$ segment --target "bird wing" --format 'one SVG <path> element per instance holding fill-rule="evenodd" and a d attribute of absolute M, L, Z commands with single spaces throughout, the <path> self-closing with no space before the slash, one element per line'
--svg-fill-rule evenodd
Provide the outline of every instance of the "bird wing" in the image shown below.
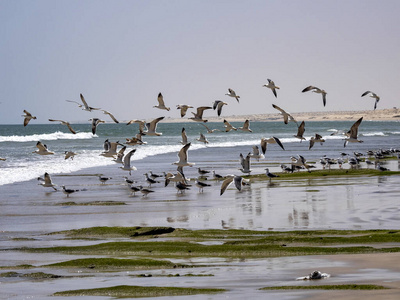
<path fill-rule="evenodd" d="M 124 162 L 124 167 L 130 167 L 131 156 L 136 152 L 136 149 L 132 149 L 129 153 L 125 155 L 123 162 Z"/>
<path fill-rule="evenodd" d="M 245 160 L 242 153 L 240 153 L 240 163 L 243 169 L 245 169 Z"/>
<path fill-rule="evenodd" d="M 283 114 L 287 114 L 287 112 L 286 111 L 282 109 L 278 106 L 274 104 L 272 104 L 273 108 L 277 109 L 279 111 Z"/>
<path fill-rule="evenodd" d="M 26 115 L 27 116 L 32 116 L 31 113 L 30 114 L 27 110 L 23 110 L 23 111 Z"/>
<path fill-rule="evenodd" d="M 249 129 L 249 120 L 245 120 L 243 127 L 243 129 Z"/>
<path fill-rule="evenodd" d="M 253 155 L 259 156 L 258 155 L 260 154 L 259 149 L 257 145 L 255 145 L 251 148 L 253 148 Z"/>
<path fill-rule="evenodd" d="M 278 145 L 284 150 L 285 150 L 283 145 L 279 139 L 275 137 L 273 137 L 273 138 Z"/>
<path fill-rule="evenodd" d="M 302 122 L 298 128 L 298 131 L 297 136 L 302 137 L 304 133 L 305 129 L 305 123 L 303 120 Z"/>
<path fill-rule="evenodd" d="M 188 144 L 184 145 L 178 153 L 178 158 L 179 158 L 181 162 L 187 162 L 188 158 L 187 150 L 188 150 L 191 145 L 191 143 L 186 143 Z"/>
<path fill-rule="evenodd" d="M 202 117 L 204 110 L 211 109 L 212 109 L 212 107 L 206 106 L 202 106 L 197 108 L 197 114 L 196 114 L 199 118 L 203 118 Z"/>
<path fill-rule="evenodd" d="M 52 181 L 50 175 L 46 172 L 44 175 L 44 181 L 46 185 L 49 184 L 47 185 L 52 185 Z"/>
<path fill-rule="evenodd" d="M 222 183 L 221 188 L 220 195 L 222 195 L 233 181 L 234 177 L 235 176 L 227 176 L 229 177 L 225 179 Z"/>
<path fill-rule="evenodd" d="M 361 123 L 363 119 L 363 117 L 362 117 L 354 123 L 350 129 L 350 138 L 357 139 L 358 132 L 358 128 Z"/>
<path fill-rule="evenodd" d="M 309 141 L 309 150 L 313 147 L 315 142 L 315 138 L 313 137 L 311 137 Z"/>
<path fill-rule="evenodd" d="M 365 92 L 360 96 L 362 97 L 368 95 L 369 93 L 373 93 L 371 91 L 367 91 Z"/>
<path fill-rule="evenodd" d="M 326 93 L 323 93 L 322 97 L 323 95 L 323 106 L 326 106 Z"/>
<path fill-rule="evenodd" d="M 218 104 L 218 108 L 217 113 L 219 117 L 220 115 L 221 114 L 223 105 L 227 104 L 227 103 L 220 101 Z"/>
<path fill-rule="evenodd" d="M 158 98 L 157 99 L 160 106 L 165 106 L 165 103 L 164 102 L 162 93 L 161 92 L 158 94 Z"/>
<path fill-rule="evenodd" d="M 222 102 L 223 101 L 217 100 L 215 100 L 213 104 L 213 110 L 215 110 L 217 108 L 218 104 Z"/>
<path fill-rule="evenodd" d="M 158 122 L 164 119 L 164 117 L 160 117 L 156 119 L 155 119 L 149 123 L 148 122 L 149 129 L 150 131 L 154 131 L 156 130 L 157 124 Z"/>
<path fill-rule="evenodd" d="M 80 97 L 82 102 L 86 109 L 89 109 L 89 107 L 86 101 L 85 100 L 84 96 L 81 94 L 80 93 Z"/>
<path fill-rule="evenodd" d="M 102 110 L 104 114 L 108 114 L 115 123 L 119 123 L 119 122 L 113 115 L 113 114 L 105 110 Z"/>
<path fill-rule="evenodd" d="M 29 118 L 24 118 L 24 126 L 27 126 L 30 120 Z"/>
<path fill-rule="evenodd" d="M 37 148 L 42 151 L 46 151 L 47 149 L 46 144 L 45 146 L 42 142 L 38 141 L 36 145 Z"/>
<path fill-rule="evenodd" d="M 72 134 L 76 134 L 76 133 L 69 123 L 67 122 L 65 122 L 68 128 Z"/>
<path fill-rule="evenodd" d="M 322 136 L 316 133 L 315 135 L 315 139 L 319 140 L 322 139 Z"/>
<path fill-rule="evenodd" d="M 267 148 L 267 144 L 268 144 L 266 139 L 264 138 L 262 138 L 261 141 L 261 149 L 263 154 L 265 155 Z"/>
<path fill-rule="evenodd" d="M 82 106 L 79 102 L 71 100 L 67 100 L 65 101 L 75 103 L 80 107 Z"/>
<path fill-rule="evenodd" d="M 182 133 L 181 131 L 182 139 L 182 143 L 187 144 L 187 137 L 185 128 L 182 128 Z"/>
<path fill-rule="evenodd" d="M 240 176 L 235 176 L 234 179 L 235 186 L 240 192 L 242 188 L 243 178 Z"/>

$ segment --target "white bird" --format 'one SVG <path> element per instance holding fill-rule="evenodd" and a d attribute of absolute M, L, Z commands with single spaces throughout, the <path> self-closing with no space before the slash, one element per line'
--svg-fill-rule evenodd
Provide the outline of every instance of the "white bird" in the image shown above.
<path fill-rule="evenodd" d="M 177 173 L 175 175 L 171 173 L 170 172 L 166 174 L 165 179 L 165 187 L 168 186 L 168 185 L 170 181 L 175 182 L 181 182 L 187 184 L 186 179 L 181 172 L 177 171 Z"/>
<path fill-rule="evenodd" d="M 215 132 L 216 131 L 221 131 L 218 129 L 211 129 L 204 124 L 205 123 L 199 123 L 202 125 L 206 128 L 208 134 L 209 133 L 210 134 Z"/>
<path fill-rule="evenodd" d="M 237 96 L 234 90 L 233 90 L 229 88 L 228 91 L 230 93 L 224 94 L 234 98 L 239 102 L 239 100 L 240 96 Z"/>
<path fill-rule="evenodd" d="M 305 123 L 303 120 L 302 122 L 298 128 L 297 134 L 293 136 L 295 137 L 301 140 L 299 141 L 302 142 L 302 140 L 306 140 L 303 136 L 305 129 Z"/>
<path fill-rule="evenodd" d="M 27 126 L 30 120 L 33 119 L 37 119 L 36 116 L 32 116 L 32 114 L 25 110 L 23 112 L 26 114 L 22 115 L 24 118 L 24 126 Z"/>
<path fill-rule="evenodd" d="M 158 99 L 158 104 L 157 106 L 153 106 L 154 108 L 158 108 L 160 109 L 169 111 L 171 109 L 168 107 L 166 107 L 164 102 L 162 93 L 160 92 L 158 95 L 157 101 Z"/>
<path fill-rule="evenodd" d="M 78 106 L 82 108 L 83 110 L 91 112 L 93 110 L 100 110 L 100 108 L 95 108 L 88 106 L 88 105 L 83 95 L 81 93 L 80 96 L 81 100 L 83 104 L 83 105 L 77 102 L 78 101 L 69 100 L 65 100 L 68 102 L 72 102 L 78 104 Z"/>
<path fill-rule="evenodd" d="M 48 150 L 47 145 L 44 144 L 39 141 L 38 141 L 36 145 L 36 147 L 39 149 L 31 153 L 35 153 L 41 155 L 52 155 L 55 153 L 53 152 Z"/>
<path fill-rule="evenodd" d="M 247 155 L 245 159 L 241 152 L 240 155 L 240 163 L 242 167 L 238 169 L 244 173 L 246 173 L 251 174 L 249 173 L 253 170 L 250 169 L 251 165 L 250 160 L 250 154 Z"/>
<path fill-rule="evenodd" d="M 126 154 L 123 160 L 123 167 L 120 167 L 122 170 L 129 171 L 130 176 L 132 170 L 137 170 L 137 168 L 133 166 L 131 166 L 131 157 L 136 151 L 136 149 L 132 149 L 128 154 Z"/>
<path fill-rule="evenodd" d="M 160 117 L 158 118 L 153 120 L 149 123 L 146 124 L 146 126 L 148 129 L 149 130 L 142 132 L 146 135 L 153 136 L 160 136 L 163 134 L 161 133 L 156 132 L 157 127 L 158 123 L 159 122 L 164 119 L 164 117 Z"/>
<path fill-rule="evenodd" d="M 250 154 L 250 157 L 256 159 L 257 159 L 258 162 L 259 160 L 260 159 L 264 158 L 264 155 L 262 153 L 261 154 L 257 145 L 254 145 L 253 148 L 253 153 Z"/>
<path fill-rule="evenodd" d="M 322 146 L 324 141 L 325 143 L 325 139 L 322 138 L 322 136 L 316 133 L 315 136 L 311 137 L 309 141 L 309 151 L 314 145 L 314 144 L 319 142 Z"/>
<path fill-rule="evenodd" d="M 221 115 L 223 105 L 227 105 L 229 104 L 220 100 L 215 100 L 213 105 L 213 109 L 216 110 L 217 108 L 217 115 L 220 116 L 220 113 Z"/>
<path fill-rule="evenodd" d="M 119 163 L 123 164 L 123 160 L 125 149 L 126 151 L 126 146 L 123 146 L 119 151 L 117 154 L 117 155 L 116 159 L 113 160 L 117 163 Z"/>
<path fill-rule="evenodd" d="M 191 143 L 187 143 L 189 144 L 184 145 L 181 149 L 178 154 L 179 161 L 172 163 L 175 165 L 183 167 L 186 166 L 192 166 L 196 164 L 188 162 L 188 154 L 187 152 L 189 148 L 191 145 Z"/>
<path fill-rule="evenodd" d="M 89 119 L 89 121 L 92 121 L 92 131 L 93 135 L 95 135 L 97 127 L 100 123 L 104 123 L 106 122 L 97 118 L 91 118 L 93 119 Z"/>
<path fill-rule="evenodd" d="M 182 104 L 178 104 L 180 105 L 176 105 L 177 109 L 180 109 L 180 113 L 181 117 L 184 117 L 185 116 L 187 111 L 189 108 L 193 108 L 193 106 Z"/>
<path fill-rule="evenodd" d="M 264 169 L 266 170 L 266 176 L 269 177 L 271 183 L 272 178 L 280 177 L 278 175 L 271 173 L 270 173 L 268 168 Z"/>
<path fill-rule="evenodd" d="M 345 148 L 348 142 L 354 143 L 359 142 L 357 143 L 362 143 L 363 141 L 358 139 L 357 134 L 358 136 L 358 128 L 361 123 L 363 119 L 363 117 L 362 117 L 354 123 L 351 127 L 348 133 L 347 132 L 348 137 L 343 140 L 345 140 L 344 145 Z"/>
<path fill-rule="evenodd" d="M 119 123 L 119 121 L 115 118 L 113 114 L 108 111 L 104 110 L 102 110 L 104 114 L 106 114 L 110 116 L 111 118 L 115 123 Z"/>
<path fill-rule="evenodd" d="M 38 180 L 44 181 L 38 185 L 42 185 L 44 187 L 51 187 L 55 190 L 57 191 L 57 189 L 53 186 L 57 186 L 54 184 L 53 184 L 50 176 L 47 172 L 44 174 L 44 178 L 39 177 Z"/>
<path fill-rule="evenodd" d="M 233 130 L 237 131 L 237 128 L 236 128 L 230 124 L 227 120 L 224 119 L 223 123 L 224 121 L 225 132 L 229 132 L 229 131 Z"/>
<path fill-rule="evenodd" d="M 261 149 L 263 154 L 265 155 L 267 148 L 267 144 L 277 144 L 284 150 L 285 150 L 283 145 L 279 139 L 275 137 L 270 137 L 272 138 L 262 138 L 261 141 Z"/>
<path fill-rule="evenodd" d="M 323 102 L 324 107 L 326 104 L 326 96 L 327 92 L 326 91 L 314 86 L 309 86 L 305 88 L 302 91 L 303 93 L 308 91 L 312 91 L 316 93 L 322 94 Z"/>
<path fill-rule="evenodd" d="M 61 186 L 63 189 L 63 193 L 67 195 L 68 198 L 69 196 L 69 195 L 75 192 L 77 192 L 80 190 L 68 189 L 63 185 Z"/>
<path fill-rule="evenodd" d="M 241 191 L 244 180 L 243 177 L 239 176 L 232 175 L 228 175 L 226 179 L 222 182 L 220 193 L 221 196 L 231 184 L 233 181 L 235 185 L 235 186 L 237 189 L 237 190 Z"/>
<path fill-rule="evenodd" d="M 195 183 L 198 188 L 199 188 L 199 192 L 203 192 L 204 187 L 210 187 L 211 185 L 212 184 L 208 184 L 204 182 L 197 180 L 196 179 Z"/>
<path fill-rule="evenodd" d="M 206 106 L 200 106 L 202 107 L 197 107 L 196 113 L 192 112 L 192 114 L 195 116 L 188 118 L 194 121 L 201 122 L 206 122 L 209 120 L 204 120 L 203 118 L 203 114 L 204 110 L 212 109 L 212 107 Z"/>
<path fill-rule="evenodd" d="M 273 107 L 279 111 L 280 111 L 280 112 L 283 117 L 284 123 L 287 124 L 289 120 L 296 123 L 297 125 L 297 122 L 292 115 L 279 107 L 277 105 L 273 104 L 272 105 Z"/>
<path fill-rule="evenodd" d="M 120 141 L 114 142 L 109 142 L 108 138 L 104 143 L 104 147 L 105 151 L 100 154 L 101 156 L 108 157 L 114 157 L 118 154 L 117 149 L 118 146 L 124 146 L 118 142 Z"/>
<path fill-rule="evenodd" d="M 200 133 L 200 137 L 196 139 L 196 140 L 205 144 L 208 144 L 209 142 L 206 138 L 202 133 Z"/>
<path fill-rule="evenodd" d="M 272 79 L 266 79 L 268 80 L 268 84 L 264 84 L 263 87 L 266 87 L 271 89 L 276 98 L 277 98 L 277 94 L 276 89 L 280 89 L 280 87 L 275 85 L 274 81 L 270 80 Z"/>
<path fill-rule="evenodd" d="M 182 141 L 180 142 L 182 145 L 186 145 L 188 142 L 187 136 L 185 128 L 182 128 L 181 137 L 182 135 Z"/>
<path fill-rule="evenodd" d="M 65 154 L 65 160 L 69 159 L 70 157 L 71 159 L 72 160 L 73 160 L 75 155 L 77 155 L 77 153 L 75 153 L 72 151 L 66 151 L 64 152 Z"/>
<path fill-rule="evenodd" d="M 61 120 L 47 119 L 51 122 L 59 122 L 63 125 L 66 125 L 70 131 L 71 133 L 76 134 L 75 130 L 71 127 L 70 123 L 65 121 Z"/>
<path fill-rule="evenodd" d="M 376 94 L 370 91 L 368 91 L 364 92 L 361 96 L 361 97 L 365 96 L 369 94 L 370 97 L 375 98 L 374 110 L 375 110 L 380 99 L 380 97 Z"/>
<path fill-rule="evenodd" d="M 248 132 L 252 132 L 253 131 L 249 128 L 250 124 L 249 120 L 245 120 L 244 124 L 243 126 L 238 128 L 240 130 Z"/>

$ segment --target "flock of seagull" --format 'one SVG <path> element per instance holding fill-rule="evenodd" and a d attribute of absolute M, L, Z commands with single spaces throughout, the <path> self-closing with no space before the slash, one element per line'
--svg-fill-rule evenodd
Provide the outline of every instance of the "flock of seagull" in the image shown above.
<path fill-rule="evenodd" d="M 137 168 L 131 165 L 131 158 L 137 149 L 133 149 L 124 155 L 127 145 L 133 146 L 146 144 L 142 136 L 161 136 L 162 132 L 157 132 L 157 124 L 165 118 L 159 117 L 150 122 L 134 119 L 129 121 L 125 125 L 138 124 L 139 130 L 135 137 L 126 138 L 126 145 L 117 142 L 111 142 L 107 139 L 104 143 L 104 150 L 100 155 L 113 158 L 116 162 L 122 164 L 121 169 L 130 173 Z M 176 173 L 166 173 L 162 175 L 145 173 L 146 182 L 150 185 L 146 189 L 142 185 L 136 186 L 133 181 L 125 177 L 126 182 L 134 195 L 139 191 L 145 196 L 153 192 L 150 188 L 152 184 L 159 183 L 160 176 L 164 178 L 165 186 L 173 181 L 178 192 L 183 193 L 190 188 L 189 179 L 185 177 L 183 168 L 196 165 L 188 161 L 188 150 L 192 144 L 188 141 L 185 128 L 181 129 L 182 140 L 181 144 L 183 145 L 178 154 L 179 160 L 173 163 L 177 168 Z M 279 138 L 275 137 L 261 139 L 260 145 L 261 151 L 257 145 L 253 147 L 253 151 L 245 157 L 241 152 L 239 156 L 241 166 L 239 170 L 248 176 L 251 172 L 251 159 L 264 159 L 268 144 L 277 144 L 280 148 L 285 149 Z M 209 120 L 203 118 L 204 111 L 211 109 L 216 110 L 219 117 L 221 116 L 223 107 L 227 102 L 216 100 L 212 106 L 201 106 L 196 108 L 196 112 L 192 112 L 193 116 L 188 119 L 201 123 L 210 134 L 220 129 L 211 129 L 204 124 Z M 222 176 L 213 172 L 213 176 L 216 181 L 222 180 L 220 194 L 221 196 L 232 183 L 240 191 L 244 185 L 249 185 L 249 180 L 237 175 Z M 282 115 L 284 123 L 294 122 L 297 126 L 297 133 L 293 136 L 301 141 L 306 140 L 303 135 L 305 131 L 305 121 L 300 123 L 288 112 L 273 103 L 273 107 Z M 292 157 L 291 166 L 281 165 L 282 172 L 292 172 L 296 170 L 305 169 L 309 171 L 315 166 L 308 164 L 303 156 Z M 350 130 L 344 132 L 344 148 L 349 143 L 360 143 L 364 141 L 358 139 L 358 129 L 363 119 L 362 117 L 351 126 Z M 116 123 L 120 123 L 109 111 L 89 106 L 81 93 L 80 95 L 81 103 L 71 100 L 65 100 L 76 104 L 83 110 L 90 112 L 98 110 L 109 116 Z M 234 131 L 253 132 L 250 128 L 250 121 L 246 120 L 243 126 L 236 128 L 224 118 L 224 132 Z M 198 168 L 199 176 L 195 182 L 200 192 L 211 185 L 201 180 L 206 178 L 209 171 Z M 302 90 L 303 93 L 311 91 L 322 95 L 323 105 L 326 106 L 326 91 L 314 86 L 308 86 Z M 37 149 L 34 153 L 41 155 L 51 155 L 55 153 L 48 150 L 46 145 L 39 141 L 36 145 Z M 45 173 L 43 178 L 39 178 L 43 187 L 50 187 L 57 190 L 49 174 Z M 163 96 L 160 92 L 157 98 L 158 104 L 152 107 L 162 110 L 170 111 L 170 107 L 166 106 Z M 317 143 L 321 144 L 325 141 L 319 133 L 309 139 L 309 150 Z M 176 107 L 180 112 L 181 119 L 185 116 L 188 110 L 194 106 L 179 103 Z M 268 78 L 268 83 L 262 86 L 269 88 L 277 99 L 277 90 L 281 88 Z M 322 167 L 336 163 L 341 166 L 344 161 L 336 161 L 325 157 L 320 160 Z M 66 126 L 72 134 L 76 134 L 70 123 L 63 120 L 47 119 L 51 122 L 58 122 Z M 91 118 L 92 131 L 95 135 L 98 124 L 106 122 L 98 118 Z M 24 127 L 31 121 L 37 118 L 24 109 Z M 369 96 L 375 99 L 375 110 L 380 99 L 376 94 L 370 91 L 366 91 L 361 96 Z M 234 90 L 229 88 L 226 95 L 236 99 L 239 104 L 240 97 Z M 201 133 L 196 140 L 205 144 L 209 143 L 205 135 Z M 69 151 L 65 151 L 65 159 L 73 159 L 76 153 Z M 68 198 L 70 194 L 78 191 L 61 186 Z M 270 181 L 278 175 L 272 173 L 266 168 L 266 175 Z M 99 175 L 99 180 L 103 184 L 111 178 Z M 359 164 L 359 160 L 348 159 L 349 164 L 353 166 Z M 382 166 L 378 165 L 379 170 L 385 170 Z M 118 145 L 122 148 L 117 151 Z"/>

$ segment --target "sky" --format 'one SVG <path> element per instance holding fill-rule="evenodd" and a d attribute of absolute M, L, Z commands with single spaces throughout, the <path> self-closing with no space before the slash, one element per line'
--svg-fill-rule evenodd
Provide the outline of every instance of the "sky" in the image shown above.
<path fill-rule="evenodd" d="M 98 117 L 107 121 L 112 120 L 100 112 L 86 112 L 66 99 L 80 102 L 79 93 L 83 94 L 89 105 L 111 111 L 119 120 L 144 119 L 149 120 L 162 116 L 173 118 L 180 118 L 176 105 L 211 106 L 215 100 L 223 100 L 229 104 L 223 108 L 222 116 L 269 113 L 278 113 L 271 105 L 275 104 L 292 113 L 315 111 L 345 111 L 373 109 L 374 99 L 360 95 L 367 90 L 377 93 L 381 98 L 377 109 L 400 107 L 400 18 L 400 1 L 396 0 L 276 1 L 260 0 L 148 0 L 144 1 L 60 0 L 0 0 L 0 124 L 21 124 L 23 119 L 22 115 L 24 108 L 37 117 L 36 123 L 48 123 L 48 118 L 59 119 L 71 122 L 87 122 L 89 118 Z M 327 91 L 327 105 L 323 107 L 321 95 L 310 92 L 301 93 L 309 84 Z M 167 106 L 171 107 L 170 111 L 154 109 L 159 91 L 163 94 Z M 270 90 L 262 86 L 270 78 L 281 88 L 276 99 Z M 239 102 L 225 95 L 230 87 L 241 97 Z M 205 111 L 204 117 L 217 115 L 215 111 Z"/>

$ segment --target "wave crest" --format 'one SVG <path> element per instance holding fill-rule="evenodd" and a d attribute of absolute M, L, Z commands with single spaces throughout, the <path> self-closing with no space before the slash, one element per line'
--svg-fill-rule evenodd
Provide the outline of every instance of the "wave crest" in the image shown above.
<path fill-rule="evenodd" d="M 21 136 L 16 135 L 10 136 L 0 136 L 0 142 L 29 142 L 43 140 L 59 140 L 66 139 L 64 140 L 85 139 L 90 139 L 98 136 L 94 135 L 90 132 L 79 132 L 75 134 L 56 131 L 57 132 L 46 134 L 37 134 Z"/>

